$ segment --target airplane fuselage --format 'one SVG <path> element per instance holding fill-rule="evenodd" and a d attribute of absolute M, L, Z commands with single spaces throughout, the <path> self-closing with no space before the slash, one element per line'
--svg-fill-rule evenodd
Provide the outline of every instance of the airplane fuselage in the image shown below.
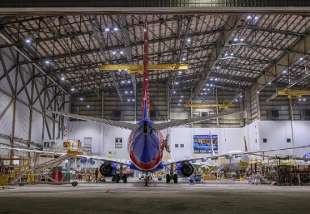
<path fill-rule="evenodd" d="M 139 126 L 136 130 L 132 131 L 129 137 L 128 144 L 128 150 L 131 161 L 138 170 L 147 172 L 150 171 L 154 171 L 160 164 L 162 160 L 164 147 L 164 140 L 160 131 L 155 130 L 152 126 L 152 121 L 145 119 L 139 122 Z"/>

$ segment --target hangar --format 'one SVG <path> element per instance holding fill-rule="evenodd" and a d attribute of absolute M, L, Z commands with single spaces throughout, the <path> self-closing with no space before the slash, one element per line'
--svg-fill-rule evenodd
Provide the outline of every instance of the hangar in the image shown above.
<path fill-rule="evenodd" d="M 74 200 L 66 207 L 61 200 L 63 192 L 68 192 L 68 198 L 80 196 L 102 199 L 107 202 L 99 210 L 126 214 L 131 209 L 144 210 L 151 203 L 149 213 L 167 212 L 175 206 L 181 208 L 177 213 L 202 213 L 211 208 L 215 213 L 224 213 L 231 209 L 238 210 L 238 200 L 248 201 L 244 206 L 253 210 L 252 199 L 258 200 L 261 205 L 255 212 L 275 213 L 273 209 L 282 210 L 287 205 L 287 211 L 305 213 L 310 180 L 310 86 L 309 56 L 310 40 L 309 8 L 306 1 L 218 1 L 148 1 L 116 2 L 82 1 L 67 1 L 61 2 L 6 1 L 0 4 L 0 187 L 0 197 L 8 202 L 1 209 L 13 213 L 36 207 L 39 213 L 46 209 L 43 205 L 23 202 L 20 209 L 13 206 L 15 197 L 21 193 L 30 202 L 36 193 L 55 205 L 55 212 L 64 213 Z M 211 191 L 215 205 L 197 204 L 198 197 L 206 201 Z M 85 213 L 94 212 L 94 208 L 78 205 L 72 210 L 77 212 L 86 209 Z M 133 205 L 125 205 L 121 208 L 116 205 L 129 198 L 133 200 Z M 159 208 L 150 202 L 154 197 L 164 205 Z M 299 203 L 290 201 L 285 192 L 291 192 Z M 272 192 L 280 192 L 281 203 L 275 205 L 277 198 Z M 262 198 L 253 195 L 266 192 Z M 111 191 L 121 197 L 110 196 Z M 100 202 L 94 202 L 93 206 L 101 206 Z M 175 191 L 180 192 L 180 199 L 175 195 Z M 190 201 L 190 206 L 184 205 L 184 201 Z M 226 200 L 232 203 L 223 206 Z M 141 195 L 147 199 L 141 202 Z M 143 192 L 136 196 L 135 191 Z"/>

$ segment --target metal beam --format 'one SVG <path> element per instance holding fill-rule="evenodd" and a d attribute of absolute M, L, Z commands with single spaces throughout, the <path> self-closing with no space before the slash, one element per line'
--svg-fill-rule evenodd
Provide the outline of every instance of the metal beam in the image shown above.
<path fill-rule="evenodd" d="M 42 74 L 47 76 L 48 79 L 56 85 L 64 92 L 67 94 L 69 94 L 67 90 L 65 89 L 51 77 L 48 75 L 47 74 L 45 70 L 40 67 L 41 66 L 36 63 L 33 63 L 33 64 Z M 13 45 L 13 48 L 28 61 L 31 62 L 32 60 L 25 52 L 15 45 Z M 14 42 L 9 38 L 1 32 L 0 31 L 0 36 L 6 43 L 10 44 L 14 44 Z M 20 61 L 19 63 L 21 64 Z"/>
<path fill-rule="evenodd" d="M 228 16 L 223 28 L 224 28 L 224 30 L 222 34 L 217 43 L 218 47 L 217 48 L 213 53 L 213 58 L 216 59 L 212 62 L 206 61 L 204 66 L 203 67 L 202 75 L 199 82 L 197 83 L 195 89 L 194 87 L 193 92 L 191 95 L 190 100 L 194 99 L 200 92 L 201 90 L 204 86 L 205 82 L 209 77 L 210 74 L 215 67 L 218 61 L 220 56 L 222 55 L 224 51 L 225 45 L 229 44 L 230 39 L 231 41 L 231 36 L 235 28 L 236 28 L 240 18 L 240 15 L 230 15 L 232 16 Z"/>
<path fill-rule="evenodd" d="M 90 21 L 92 30 L 98 42 L 100 47 L 98 52 L 101 52 L 104 56 L 105 54 L 105 60 L 111 60 L 111 54 L 107 53 L 105 50 L 107 46 L 107 45 L 105 42 L 106 40 L 102 34 L 102 31 L 98 30 L 101 29 L 101 25 L 98 20 L 97 17 L 98 16 L 93 16 Z M 121 101 L 122 102 L 123 102 L 123 98 L 119 88 L 119 82 L 118 84 L 115 80 L 115 74 L 111 72 L 111 76 L 113 84 Z M 100 88 L 100 85 L 99 86 Z"/>
<path fill-rule="evenodd" d="M 256 88 L 258 92 L 262 90 L 271 83 L 283 75 L 287 75 L 290 71 L 289 70 L 289 66 L 293 64 L 299 60 L 298 54 L 294 52 L 301 52 L 306 54 L 310 54 L 310 35 L 308 35 L 309 31 L 310 31 L 309 28 L 308 28 L 304 37 L 301 37 L 294 42 L 289 49 L 289 51 L 285 52 L 276 60 L 274 64 L 270 65 L 257 80 L 255 86 L 254 84 L 252 88 Z"/>

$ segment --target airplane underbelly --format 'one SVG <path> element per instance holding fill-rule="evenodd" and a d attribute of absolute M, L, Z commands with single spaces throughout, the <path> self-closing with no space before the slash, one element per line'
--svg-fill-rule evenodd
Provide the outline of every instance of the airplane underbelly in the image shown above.
<path fill-rule="evenodd" d="M 161 149 L 162 138 L 159 132 L 154 131 L 154 130 L 150 132 L 145 134 L 142 129 L 139 129 L 134 132 L 131 135 L 129 139 L 129 144 L 128 142 L 130 158 L 134 165 L 139 169 L 143 171 L 150 171 L 157 167 L 160 163 L 162 158 L 162 147 Z"/>

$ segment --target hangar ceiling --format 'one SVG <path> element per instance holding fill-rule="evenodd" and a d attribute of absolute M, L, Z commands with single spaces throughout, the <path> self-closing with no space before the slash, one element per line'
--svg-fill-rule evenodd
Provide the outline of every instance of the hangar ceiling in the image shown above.
<path fill-rule="evenodd" d="M 255 86 L 259 90 L 263 87 L 286 87 L 293 83 L 296 88 L 306 88 L 310 85 L 308 43 L 310 22 L 309 16 L 294 14 L 217 14 L 175 15 L 160 14 L 142 15 L 134 14 L 114 15 L 86 15 L 1 17 L 1 36 L 8 42 L 1 47 L 14 46 L 30 58 L 19 64 L 35 64 L 42 68 L 56 82 L 75 97 L 85 97 L 89 94 L 104 92 L 110 95 L 114 94 L 118 99 L 112 102 L 138 102 L 138 92 L 142 78 L 140 74 L 129 74 L 125 71 L 111 72 L 103 72 L 98 69 L 101 64 L 142 64 L 143 58 L 143 30 L 146 23 L 149 34 L 149 55 L 150 63 L 187 63 L 191 68 L 187 71 L 155 71 L 150 73 L 150 81 L 155 87 L 165 85 L 166 93 L 151 93 L 151 99 L 161 95 L 172 106 L 182 106 L 192 100 L 201 102 L 212 98 L 221 91 L 222 99 L 231 102 L 244 96 L 245 91 Z M 274 74 L 270 79 L 270 72 Z"/>

